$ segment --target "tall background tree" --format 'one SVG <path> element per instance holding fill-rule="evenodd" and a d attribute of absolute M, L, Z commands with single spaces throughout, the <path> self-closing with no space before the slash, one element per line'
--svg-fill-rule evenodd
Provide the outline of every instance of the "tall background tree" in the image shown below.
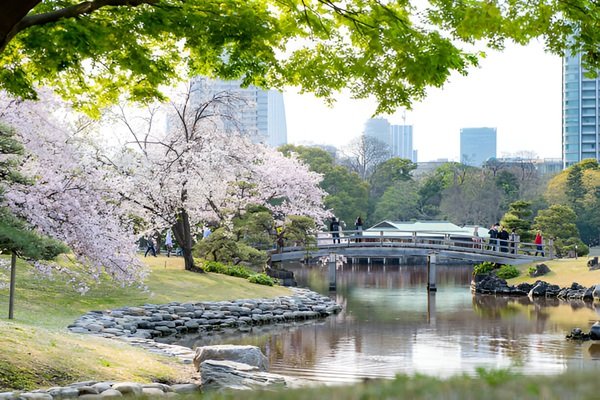
<path fill-rule="evenodd" d="M 364 180 L 369 180 L 372 175 L 380 164 L 390 158 L 390 150 L 388 145 L 371 136 L 363 134 L 353 140 L 344 148 L 341 163 L 347 166 L 349 170 L 356 173 Z"/>
<path fill-rule="evenodd" d="M 328 209 L 348 227 L 352 228 L 354 221 L 359 215 L 366 216 L 368 211 L 368 183 L 361 179 L 358 174 L 341 165 L 337 165 L 334 156 L 321 148 L 290 145 L 286 145 L 279 148 L 286 155 L 296 154 L 298 158 L 310 166 L 311 170 L 317 172 L 323 176 L 320 186 L 326 193 L 324 200 L 325 207 Z"/>
<path fill-rule="evenodd" d="M 322 205 L 324 193 L 318 186 L 322 176 L 310 170 L 294 157 L 287 157 L 273 149 L 252 143 L 235 129 L 235 107 L 240 103 L 227 92 L 214 93 L 201 85 L 189 84 L 182 88 L 179 96 L 173 95 L 172 103 L 156 105 L 167 118 L 167 124 L 158 121 L 158 109 L 150 108 L 147 117 L 136 120 L 122 112 L 119 118 L 126 128 L 121 145 L 117 149 L 98 145 L 97 156 L 104 164 L 108 175 L 118 177 L 122 184 L 114 186 L 124 207 L 145 220 L 149 230 L 162 230 L 170 228 L 183 252 L 186 270 L 197 270 L 192 253 L 195 237 L 206 222 L 222 227 L 222 232 L 214 232 L 212 242 L 220 235 L 225 240 L 240 233 L 228 227 L 233 219 L 240 221 L 251 205 L 263 206 L 271 212 L 274 219 L 282 221 L 291 215 L 305 215 L 321 222 L 329 215 Z"/>

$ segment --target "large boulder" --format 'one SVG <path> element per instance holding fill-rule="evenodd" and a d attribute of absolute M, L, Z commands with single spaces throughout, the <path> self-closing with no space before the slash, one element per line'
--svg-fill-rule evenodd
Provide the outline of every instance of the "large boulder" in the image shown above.
<path fill-rule="evenodd" d="M 257 368 L 261 371 L 268 371 L 268 359 L 264 356 L 259 348 L 255 346 L 227 345 L 215 345 L 213 346 L 207 346 L 196 348 L 196 354 L 193 361 L 196 370 L 199 371 L 201 363 L 207 360 L 230 361 L 246 364 Z"/>
<path fill-rule="evenodd" d="M 600 300 L 600 284 L 596 284 L 595 286 L 594 284 L 594 289 L 592 293 L 593 299 L 596 300 Z"/>
<path fill-rule="evenodd" d="M 550 268 L 545 264 L 544 263 L 540 263 L 535 266 L 535 268 L 530 271 L 529 274 L 532 277 L 537 277 L 545 275 L 550 272 L 551 272 Z"/>
<path fill-rule="evenodd" d="M 528 292 L 529 297 L 541 297 L 546 295 L 546 291 L 549 285 L 545 282 L 541 281 L 537 281 L 532 288 L 529 293 Z"/>
<path fill-rule="evenodd" d="M 593 324 L 590 331 L 590 339 L 595 340 L 600 340 L 600 322 L 597 322 Z"/>
<path fill-rule="evenodd" d="M 205 360 L 201 363 L 198 370 L 200 373 L 202 390 L 243 390 L 264 389 L 270 387 L 281 387 L 286 386 L 286 381 L 284 376 L 273 374 L 261 371 L 258 367 L 232 361 Z"/>

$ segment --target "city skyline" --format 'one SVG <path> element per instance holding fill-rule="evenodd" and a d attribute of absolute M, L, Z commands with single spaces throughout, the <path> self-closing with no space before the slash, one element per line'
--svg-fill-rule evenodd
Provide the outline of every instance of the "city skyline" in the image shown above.
<path fill-rule="evenodd" d="M 541 158 L 557 158 L 562 156 L 562 99 L 562 66 L 560 57 L 544 53 L 542 45 L 535 43 L 528 46 L 508 45 L 504 52 L 491 52 L 481 62 L 481 67 L 472 69 L 468 76 L 453 75 L 443 89 L 430 89 L 428 98 L 414 104 L 413 109 L 405 112 L 401 109 L 390 115 L 380 115 L 389 120 L 392 125 L 413 125 L 413 148 L 419 152 L 418 162 L 447 158 L 456 161 L 460 160 L 459 139 L 460 129 L 466 127 L 493 126 L 498 128 L 497 157 L 523 152 L 532 152 Z M 300 95 L 291 89 L 284 91 L 288 124 L 288 142 L 296 144 L 326 144 L 343 147 L 362 133 L 365 121 L 372 117 L 375 106 L 374 100 L 352 100 L 342 94 L 333 108 L 328 108 L 324 101 L 307 94 Z"/>

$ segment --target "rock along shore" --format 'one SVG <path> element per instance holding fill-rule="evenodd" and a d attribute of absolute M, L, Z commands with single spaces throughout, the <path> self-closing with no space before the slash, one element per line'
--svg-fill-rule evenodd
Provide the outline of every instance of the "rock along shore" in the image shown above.
<path fill-rule="evenodd" d="M 511 296 L 523 296 L 536 297 L 557 298 L 563 300 L 580 300 L 589 301 L 600 300 L 600 284 L 587 288 L 575 282 L 570 286 L 561 288 L 560 286 L 547 283 L 547 282 L 539 280 L 532 284 L 528 283 L 523 283 L 516 285 L 508 285 L 506 280 L 498 277 L 494 274 L 478 274 L 473 277 L 471 284 L 472 292 L 483 294 L 489 294 Z"/>
<path fill-rule="evenodd" d="M 149 304 L 139 307 L 125 307 L 112 310 L 88 312 L 67 327 L 72 333 L 91 334 L 127 342 L 132 345 L 144 348 L 155 353 L 176 357 L 186 364 L 191 364 L 197 352 L 187 347 L 159 343 L 153 339 L 189 333 L 231 329 L 248 330 L 253 326 L 280 323 L 289 323 L 327 317 L 341 311 L 341 307 L 329 298 L 306 289 L 292 288 L 293 295 L 269 299 L 248 299 L 229 301 L 180 303 L 176 302 L 160 305 Z M 168 397 L 199 391 L 202 387 L 196 383 L 169 385 L 159 383 L 143 384 L 128 382 L 105 382 L 89 381 L 75 383 L 69 386 L 24 392 L 19 391 L 0 393 L 0 400 L 54 400 L 75 398 L 87 400 L 112 398 L 130 394 L 137 395 Z"/>

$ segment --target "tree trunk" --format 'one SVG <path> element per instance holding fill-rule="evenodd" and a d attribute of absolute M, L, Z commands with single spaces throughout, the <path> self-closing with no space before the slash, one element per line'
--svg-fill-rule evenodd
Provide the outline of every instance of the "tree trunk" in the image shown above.
<path fill-rule="evenodd" d="M 29 12 L 34 7 L 42 1 L 40 0 L 21 0 L 17 1 L 11 0 L 0 1 L 0 8 L 2 11 L 0 14 L 0 52 L 5 48 L 13 35 L 12 32 L 17 25 Z"/>
<path fill-rule="evenodd" d="M 162 242 L 160 232 L 155 232 L 154 238 L 155 238 L 156 245 L 156 249 L 155 250 L 157 255 L 160 255 L 161 253 Z"/>
<path fill-rule="evenodd" d="M 14 251 L 12 252 L 11 263 L 10 283 L 9 300 L 9 309 L 8 318 L 13 320 L 14 298 L 15 291 L 16 269 L 16 254 Z"/>
<path fill-rule="evenodd" d="M 181 249 L 185 264 L 185 271 L 204 272 L 202 269 L 195 266 L 192 254 L 192 245 L 193 245 L 188 213 L 184 210 L 181 210 L 176 223 L 172 228 L 173 233 Z"/>

